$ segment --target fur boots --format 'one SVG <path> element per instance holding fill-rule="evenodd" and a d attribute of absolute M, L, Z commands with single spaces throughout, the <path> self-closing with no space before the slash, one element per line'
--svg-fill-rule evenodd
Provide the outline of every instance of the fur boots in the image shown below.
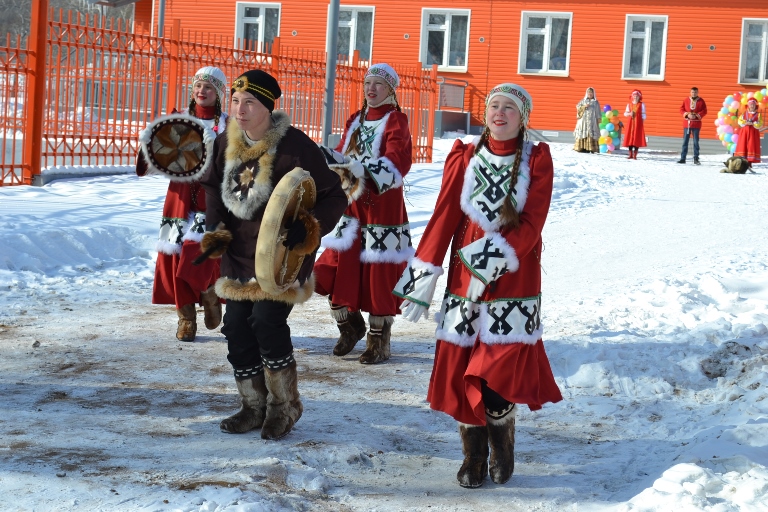
<path fill-rule="evenodd" d="M 196 322 L 196 309 L 195 304 L 188 304 L 176 309 L 179 318 L 176 336 L 178 340 L 186 342 L 194 341 L 196 334 L 197 327 Z"/>
<path fill-rule="evenodd" d="M 205 291 L 201 293 L 201 303 L 204 309 L 204 323 L 207 329 L 212 330 L 217 328 L 221 322 L 222 318 L 222 306 L 220 301 L 215 292 L 214 286 L 211 286 Z"/>
<path fill-rule="evenodd" d="M 462 451 L 464 455 L 464 460 L 457 474 L 457 479 L 460 486 L 468 488 L 476 488 L 482 486 L 485 478 L 488 474 L 489 440 L 488 429 L 484 426 L 469 425 L 460 423 L 459 429 L 462 445 Z"/>
<path fill-rule="evenodd" d="M 364 337 L 366 333 L 366 325 L 364 320 L 360 311 L 350 312 L 346 306 L 339 306 L 331 303 L 331 314 L 336 321 L 340 332 L 340 336 L 332 351 L 335 356 L 342 356 L 346 355 L 354 348 L 358 341 Z"/>
<path fill-rule="evenodd" d="M 367 336 L 367 342 L 366 349 L 359 358 L 360 363 L 365 364 L 374 364 L 388 360 L 390 357 L 390 345 L 391 327 L 394 321 L 394 316 L 379 316 L 369 315 L 370 329 Z"/>
<path fill-rule="evenodd" d="M 499 413 L 490 413 L 486 410 L 487 428 L 490 445 L 490 464 L 489 468 L 491 479 L 494 483 L 501 484 L 506 483 L 513 474 L 514 466 L 515 420 L 517 408 L 515 404 L 510 404 L 510 408 Z"/>
<path fill-rule="evenodd" d="M 266 413 L 267 399 L 267 389 L 265 383 L 265 379 L 264 372 L 260 372 L 258 375 L 241 380 L 236 380 L 237 388 L 241 397 L 242 405 L 240 411 L 229 417 L 221 421 L 220 428 L 223 432 L 232 433 L 243 433 L 258 428 L 262 427 Z"/>
<path fill-rule="evenodd" d="M 291 354 L 289 363 L 282 367 L 265 360 L 264 368 L 265 382 L 267 391 L 266 414 L 262 427 L 261 436 L 264 439 L 277 440 L 288 434 L 302 415 L 303 407 L 298 390 L 298 379 L 296 362 Z"/>

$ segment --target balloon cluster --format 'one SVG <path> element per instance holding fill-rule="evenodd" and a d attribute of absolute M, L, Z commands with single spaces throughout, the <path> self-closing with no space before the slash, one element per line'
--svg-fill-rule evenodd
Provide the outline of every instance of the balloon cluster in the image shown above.
<path fill-rule="evenodd" d="M 758 101 L 759 108 L 764 108 L 768 107 L 768 91 L 764 88 L 759 91 L 746 93 L 738 92 L 727 96 L 723 102 L 722 107 L 718 112 L 717 118 L 714 122 L 717 130 L 718 137 L 729 153 L 733 153 L 735 151 L 741 128 L 738 123 L 739 114 L 739 110 L 747 104 L 748 100 L 753 98 Z"/>
<path fill-rule="evenodd" d="M 600 129 L 599 148 L 600 153 L 607 153 L 615 150 L 616 146 L 620 146 L 619 129 L 619 122 L 618 111 L 612 109 L 610 105 L 606 104 L 603 108 L 603 113 L 599 125 Z"/>

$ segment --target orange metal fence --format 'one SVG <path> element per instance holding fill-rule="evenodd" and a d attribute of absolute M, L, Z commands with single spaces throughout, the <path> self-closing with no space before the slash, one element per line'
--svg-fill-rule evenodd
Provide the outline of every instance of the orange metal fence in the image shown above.
<path fill-rule="evenodd" d="M 325 53 L 281 46 L 277 37 L 268 53 L 237 49 L 234 40 L 183 30 L 178 20 L 171 23 L 170 37 L 163 38 L 129 31 L 125 27 L 108 19 L 53 11 L 47 24 L 45 89 L 38 102 L 27 100 L 26 84 L 31 72 L 25 65 L 27 52 L 8 43 L 0 49 L 0 126 L 4 131 L 6 143 L 2 150 L 0 186 L 34 182 L 41 169 L 62 166 L 129 166 L 134 164 L 139 131 L 153 118 L 172 109 L 187 107 L 192 76 L 201 66 L 212 65 L 221 68 L 230 80 L 249 68 L 265 69 L 277 78 L 284 93 L 276 106 L 290 113 L 295 126 L 317 141 L 321 139 L 325 74 Z M 402 79 L 397 98 L 403 110 L 408 115 L 414 144 L 414 161 L 431 161 L 434 111 L 437 107 L 437 83 L 436 68 L 426 70 L 394 64 Z M 356 58 L 349 62 L 337 65 L 332 133 L 340 134 L 349 115 L 361 105 L 364 68 Z M 34 132 L 28 124 L 35 123 L 35 116 L 24 115 L 27 108 L 42 108 L 41 142 L 29 148 L 40 147 L 39 164 L 18 149 L 24 135 Z M 23 143 L 32 144 L 28 137 Z"/>

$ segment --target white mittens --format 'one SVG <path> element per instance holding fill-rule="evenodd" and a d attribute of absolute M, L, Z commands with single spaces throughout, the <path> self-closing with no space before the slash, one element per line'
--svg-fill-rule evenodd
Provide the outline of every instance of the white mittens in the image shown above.
<path fill-rule="evenodd" d="M 203 142 L 206 146 L 207 146 L 212 143 L 213 143 L 216 137 L 216 133 L 211 129 L 206 127 L 204 131 Z"/>
<path fill-rule="evenodd" d="M 406 320 L 416 323 L 422 316 L 428 319 L 428 309 L 422 305 L 405 300 L 400 307 L 402 313 L 402 317 Z"/>

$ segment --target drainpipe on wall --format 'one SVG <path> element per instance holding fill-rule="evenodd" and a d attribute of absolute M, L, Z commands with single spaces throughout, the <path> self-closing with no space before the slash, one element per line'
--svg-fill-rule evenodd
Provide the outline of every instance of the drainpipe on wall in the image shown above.
<path fill-rule="evenodd" d="M 329 138 L 333 120 L 333 106 L 335 91 L 335 86 L 337 55 L 338 33 L 339 5 L 341 0 L 331 0 L 330 4 L 327 28 L 326 67 L 326 72 L 325 87 L 323 105 L 324 115 L 322 127 L 321 140 L 324 145 L 330 145 Z"/>
<path fill-rule="evenodd" d="M 158 56 L 156 59 L 156 68 L 153 110 L 151 118 L 147 122 L 159 116 L 159 110 L 162 106 L 160 101 L 162 93 L 161 87 L 162 59 L 162 45 L 158 45 Z M 161 39 L 164 35 L 164 32 L 165 0 L 160 0 L 158 15 L 158 28 L 157 37 Z M 169 106 L 169 108 L 174 108 L 175 106 Z"/>

